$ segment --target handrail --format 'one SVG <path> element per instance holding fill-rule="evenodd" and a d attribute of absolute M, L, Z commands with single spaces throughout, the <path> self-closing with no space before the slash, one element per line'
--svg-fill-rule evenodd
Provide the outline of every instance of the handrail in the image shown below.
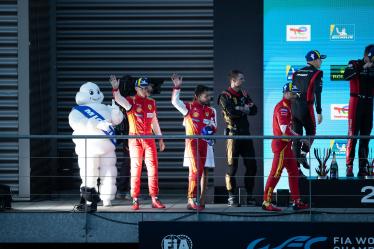
<path fill-rule="evenodd" d="M 158 135 L 106 135 L 80 135 L 46 134 L 41 135 L 33 134 L 1 134 L 0 139 L 6 139 L 4 138 L 15 139 L 40 139 L 44 138 L 67 139 L 119 139 L 130 139 L 134 138 L 155 139 L 213 139 L 238 139 L 242 140 L 251 139 L 262 139 L 266 140 L 273 139 L 335 139 L 370 139 L 374 138 L 374 136 L 362 135 L 351 136 L 343 135 L 331 135 L 301 136 L 283 136 L 261 135 L 237 135 L 233 136 L 219 135 Z"/>

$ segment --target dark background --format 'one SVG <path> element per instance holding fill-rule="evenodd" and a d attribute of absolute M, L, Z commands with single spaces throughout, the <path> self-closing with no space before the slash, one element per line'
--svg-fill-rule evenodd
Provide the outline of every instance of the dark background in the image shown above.
<path fill-rule="evenodd" d="M 243 86 L 247 91 L 258 108 L 258 115 L 249 117 L 251 135 L 263 135 L 263 1 L 248 1 L 244 0 L 228 1 L 222 1 L 216 0 L 214 3 L 214 91 L 216 100 L 222 90 L 226 89 L 229 85 L 227 77 L 230 70 L 234 69 L 238 69 L 245 74 L 246 81 Z M 226 167 L 226 155 L 224 141 L 219 141 L 215 148 L 216 163 L 215 176 L 215 186 L 224 186 L 224 178 Z M 254 140 L 255 149 L 258 167 L 255 194 L 262 195 L 263 189 L 263 144 L 262 140 Z M 219 133 L 223 135 L 224 125 L 221 113 L 218 113 L 218 121 Z M 244 166 L 241 160 L 237 176 L 244 176 Z M 239 186 L 244 187 L 243 178 L 238 178 L 238 182 Z M 220 112 L 220 108 L 216 109 Z"/>
<path fill-rule="evenodd" d="M 262 135 L 262 105 L 263 101 L 262 90 L 262 1 L 251 1 L 177 0 L 173 1 L 165 0 L 140 1 L 136 0 L 27 0 L 9 0 L 0 2 L 0 16 L 6 21 L 0 22 L 0 28 L 3 35 L 0 39 L 0 61 L 3 67 L 0 79 L 0 87 L 3 91 L 0 101 L 0 134 L 44 135 L 48 134 L 71 135 L 72 131 L 68 124 L 68 115 L 75 102 L 75 95 L 81 84 L 90 81 L 97 83 L 105 95 L 104 104 L 111 104 L 111 90 L 108 80 L 110 74 L 166 78 L 161 94 L 155 96 L 161 129 L 165 135 L 185 133 L 182 125 L 183 117 L 170 103 L 172 84 L 170 80 L 171 73 L 176 72 L 184 76 L 182 99 L 188 101 L 192 99 L 194 87 L 198 84 L 205 84 L 214 90 L 214 103 L 218 94 L 228 86 L 227 77 L 229 70 L 236 68 L 243 71 L 247 79 L 245 87 L 258 107 L 258 114 L 250 119 L 252 135 Z M 22 198 L 47 197 L 56 192 L 73 190 L 75 195 L 79 192 L 80 178 L 73 142 L 69 139 L 35 139 L 27 141 L 1 139 L 0 147 L 0 183 L 9 185 L 15 195 L 22 194 Z M 159 154 L 160 193 L 186 196 L 188 183 L 188 169 L 182 167 L 184 140 L 168 140 L 166 152 Z M 223 187 L 226 164 L 225 146 L 223 141 L 218 141 L 216 148 L 216 169 L 209 182 L 209 194 L 213 194 L 214 186 Z M 262 175 L 262 142 L 258 140 L 255 144 L 259 176 Z M 215 105 L 219 119 L 219 134 L 223 134 L 224 126 L 219 108 Z M 256 185 L 259 194 L 262 190 L 262 176 Z M 123 155 L 118 147 L 118 163 L 123 161 Z M 143 172 L 143 188 L 146 188 L 146 176 Z M 243 176 L 243 169 L 241 165 L 238 174 Z"/>

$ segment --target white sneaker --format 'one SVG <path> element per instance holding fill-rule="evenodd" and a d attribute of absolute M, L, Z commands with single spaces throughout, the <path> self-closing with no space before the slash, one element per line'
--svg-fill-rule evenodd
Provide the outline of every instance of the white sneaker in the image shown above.
<path fill-rule="evenodd" d="M 113 205 L 112 204 L 110 200 L 104 200 L 103 203 L 104 208 L 105 207 L 109 207 Z"/>

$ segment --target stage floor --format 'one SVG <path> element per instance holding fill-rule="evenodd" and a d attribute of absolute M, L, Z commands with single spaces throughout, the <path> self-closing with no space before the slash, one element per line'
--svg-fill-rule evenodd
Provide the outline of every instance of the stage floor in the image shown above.
<path fill-rule="evenodd" d="M 141 208 L 138 212 L 130 210 L 130 200 L 115 200 L 112 207 L 98 207 L 98 211 L 94 213 L 78 213 L 71 211 L 78 200 L 56 200 L 13 202 L 13 207 L 10 211 L 0 212 L 0 241 L 5 242 L 110 242 L 133 243 L 139 243 L 138 224 L 145 221 L 155 221 L 176 222 L 180 221 L 197 222 L 220 222 L 224 221 L 235 222 L 251 221 L 266 222 L 374 222 L 374 208 L 314 208 L 295 212 L 290 208 L 286 208 L 281 212 L 273 213 L 265 212 L 259 207 L 229 207 L 225 204 L 207 204 L 206 209 L 201 212 L 190 211 L 186 209 L 185 198 L 177 199 L 171 199 L 161 198 L 168 208 L 161 210 L 151 208 L 149 199 L 141 202 Z"/>
<path fill-rule="evenodd" d="M 269 212 L 262 210 L 260 206 L 251 206 L 229 207 L 225 204 L 207 204 L 205 209 L 199 213 L 202 213 L 237 214 L 257 214 L 264 215 L 268 214 L 270 216 L 276 214 L 296 214 L 300 213 L 307 214 L 329 214 L 327 213 L 336 214 L 352 214 L 365 216 L 369 215 L 374 217 L 374 208 L 311 208 L 307 210 L 299 211 L 295 211 L 290 207 L 281 207 L 283 212 Z M 196 211 L 186 210 L 186 202 L 184 198 L 177 199 L 163 199 L 163 203 L 166 205 L 166 209 L 157 209 L 151 208 L 151 202 L 149 199 L 140 202 L 140 210 L 136 211 L 130 209 L 131 201 L 127 200 L 114 200 L 111 207 L 103 207 L 101 203 L 99 203 L 97 212 L 114 212 L 137 213 L 141 212 L 150 213 L 196 213 Z M 45 201 L 20 201 L 12 203 L 12 209 L 6 212 L 72 212 L 74 204 L 77 204 L 77 200 L 49 200 Z"/>

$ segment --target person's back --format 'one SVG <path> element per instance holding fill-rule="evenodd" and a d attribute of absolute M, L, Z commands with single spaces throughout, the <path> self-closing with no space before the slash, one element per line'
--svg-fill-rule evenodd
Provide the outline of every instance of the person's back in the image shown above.
<path fill-rule="evenodd" d="M 297 98 L 292 100 L 292 117 L 293 129 L 297 134 L 303 135 L 303 128 L 307 136 L 314 136 L 316 133 L 316 122 L 315 120 L 314 105 L 316 110 L 318 118 L 318 125 L 322 122 L 321 94 L 322 92 L 322 82 L 323 72 L 319 69 L 322 63 L 322 59 L 326 59 L 326 55 L 322 55 L 316 50 L 312 50 L 307 53 L 305 57 L 308 64 L 307 66 L 297 71 L 293 75 L 293 83 L 300 91 L 300 96 Z M 309 151 L 309 147 L 304 146 L 297 140 L 293 145 L 293 149 L 296 155 L 298 166 L 302 164 L 304 168 L 309 169 L 310 167 L 305 156 Z M 310 146 L 313 142 L 313 139 L 311 139 Z"/>
<path fill-rule="evenodd" d="M 293 76 L 293 84 L 300 89 L 300 97 L 292 101 L 292 106 L 293 116 L 301 120 L 305 119 L 305 115 L 309 114 L 309 105 L 314 105 L 315 101 L 315 96 L 322 91 L 322 81 L 320 80 L 323 74 L 322 72 L 311 65 L 309 65 L 295 72 Z M 319 98 L 316 103 L 316 111 L 319 115 L 322 111 L 321 106 L 321 102 Z M 320 95 L 316 97 L 320 98 Z"/>

